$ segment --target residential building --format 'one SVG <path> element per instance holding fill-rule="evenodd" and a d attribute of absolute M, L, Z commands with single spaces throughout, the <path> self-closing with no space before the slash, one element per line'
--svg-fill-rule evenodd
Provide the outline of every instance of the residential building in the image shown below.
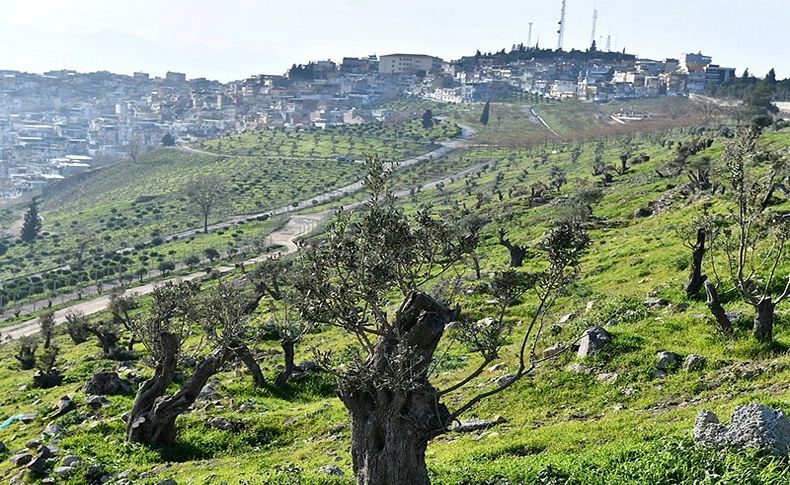
<path fill-rule="evenodd" d="M 434 56 L 418 54 L 391 54 L 382 56 L 379 60 L 378 72 L 382 74 L 415 74 L 421 72 L 426 73 L 442 69 L 442 60 Z"/>

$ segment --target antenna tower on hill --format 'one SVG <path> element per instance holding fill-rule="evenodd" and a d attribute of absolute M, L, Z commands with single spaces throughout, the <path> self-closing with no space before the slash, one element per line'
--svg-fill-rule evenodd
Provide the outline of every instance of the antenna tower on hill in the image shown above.
<path fill-rule="evenodd" d="M 557 32 L 558 34 L 558 39 L 557 50 L 562 50 L 563 46 L 564 34 L 565 28 L 566 6 L 566 0 L 562 0 L 561 14 L 560 19 L 558 23 L 559 24 L 559 28 Z"/>

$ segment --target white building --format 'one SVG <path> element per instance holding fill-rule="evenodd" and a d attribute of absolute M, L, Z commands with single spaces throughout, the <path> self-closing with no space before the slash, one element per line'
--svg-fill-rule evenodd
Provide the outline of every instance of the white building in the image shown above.
<path fill-rule="evenodd" d="M 393 54 L 381 56 L 379 60 L 379 73 L 386 74 L 413 74 L 419 71 L 429 72 L 434 70 L 441 69 L 443 61 L 439 58 L 433 56 L 417 54 Z"/>
<path fill-rule="evenodd" d="M 549 90 L 549 95 L 553 97 L 563 99 L 567 98 L 571 98 L 575 96 L 577 91 L 577 81 L 561 80 L 556 80 L 550 85 Z"/>

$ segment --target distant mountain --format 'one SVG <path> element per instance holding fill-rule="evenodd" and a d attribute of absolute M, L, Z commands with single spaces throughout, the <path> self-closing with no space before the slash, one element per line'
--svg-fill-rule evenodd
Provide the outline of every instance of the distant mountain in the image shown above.
<path fill-rule="evenodd" d="M 0 69 L 30 70 L 39 72 L 60 69 L 74 69 L 82 71 L 107 70 L 113 72 L 130 74 L 138 70 L 161 76 L 167 71 L 185 72 L 189 78 L 204 77 L 226 81 L 245 78 L 253 74 L 268 73 L 280 74 L 286 70 L 288 60 L 278 56 L 255 52 L 244 47 L 220 49 L 203 45 L 196 45 L 183 48 L 175 48 L 161 45 L 137 36 L 113 30 L 105 30 L 94 33 L 69 33 L 65 34 L 45 33 L 13 27 L 0 29 Z M 23 52 L 30 52 L 31 47 L 36 51 L 34 60 L 24 56 Z"/>

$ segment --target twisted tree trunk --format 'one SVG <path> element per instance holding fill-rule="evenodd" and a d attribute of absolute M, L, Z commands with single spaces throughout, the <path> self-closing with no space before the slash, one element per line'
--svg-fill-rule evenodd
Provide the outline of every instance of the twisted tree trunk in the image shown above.
<path fill-rule="evenodd" d="M 295 368 L 294 362 L 295 350 L 295 342 L 284 338 L 281 343 L 284 354 L 284 368 L 276 378 L 275 383 L 276 387 L 280 388 L 284 388 L 286 385 Z"/>
<path fill-rule="evenodd" d="M 717 291 L 713 283 L 705 280 L 704 285 L 706 292 L 707 299 L 706 303 L 715 319 L 718 329 L 724 333 L 730 334 L 733 333 L 732 325 L 726 314 L 725 310 L 719 302 Z"/>
<path fill-rule="evenodd" d="M 508 249 L 510 258 L 509 267 L 518 267 L 522 266 L 524 258 L 526 254 L 526 248 L 512 243 L 504 237 L 504 231 L 500 230 L 498 234 L 498 243 Z"/>
<path fill-rule="evenodd" d="M 175 336 L 167 334 L 163 338 L 163 345 L 166 345 L 168 350 L 177 350 L 168 354 L 167 357 L 156 369 L 153 377 L 141 385 L 134 403 L 127 425 L 126 432 L 128 441 L 152 445 L 173 444 L 176 440 L 175 422 L 178 416 L 184 413 L 196 400 L 209 378 L 218 372 L 224 360 L 224 352 L 218 350 L 207 356 L 196 369 L 190 379 L 173 395 L 164 396 L 166 389 L 172 383 L 176 367 L 176 359 L 178 344 Z"/>
<path fill-rule="evenodd" d="M 378 387 L 370 380 L 340 380 L 339 396 L 351 415 L 352 439 L 352 460 L 357 482 L 361 485 L 424 485 L 430 483 L 425 462 L 425 452 L 429 439 L 445 432 L 450 416 L 448 410 L 439 400 L 436 389 L 428 383 L 428 368 L 446 324 L 457 316 L 457 311 L 451 309 L 422 293 L 414 292 L 408 299 L 402 312 L 396 316 L 393 330 L 379 339 L 368 362 L 376 374 L 393 376 L 393 367 L 403 369 L 404 364 L 410 369 L 408 385 L 399 387 L 392 385 Z M 414 352 L 404 361 L 403 346 L 404 342 Z"/>
<path fill-rule="evenodd" d="M 697 230 L 696 242 L 692 247 L 692 258 L 688 280 L 684 288 L 686 294 L 690 297 L 698 293 L 707 279 L 702 273 L 702 267 L 705 251 L 705 245 L 706 235 L 704 229 L 701 228 Z"/>
<path fill-rule="evenodd" d="M 265 387 L 265 378 L 258 363 L 250 349 L 245 345 L 238 343 L 234 347 L 234 352 L 239 359 L 243 362 L 250 372 L 254 383 L 256 387 Z"/>
<path fill-rule="evenodd" d="M 163 396 L 168 386 L 172 383 L 176 370 L 178 346 L 177 337 L 171 334 L 162 334 L 161 344 L 167 357 L 155 367 L 154 375 L 139 387 L 126 427 L 127 440 L 131 442 L 152 443 L 150 429 L 150 423 L 146 423 L 147 414 L 150 413 L 158 399 Z"/>
<path fill-rule="evenodd" d="M 754 336 L 758 341 L 765 342 L 770 342 L 773 338 L 773 325 L 775 304 L 770 297 L 764 297 L 754 305 L 756 311 L 753 323 L 753 332 Z"/>
<path fill-rule="evenodd" d="M 100 345 L 102 349 L 102 354 L 103 358 L 110 358 L 113 354 L 116 345 L 120 339 L 118 335 L 112 332 L 104 332 L 100 330 L 96 329 L 90 329 L 89 331 L 95 335 L 99 341 Z"/>
<path fill-rule="evenodd" d="M 478 280 L 482 279 L 481 278 L 481 270 L 480 263 L 479 259 L 476 254 L 472 253 L 471 258 L 475 275 L 475 279 Z"/>
<path fill-rule="evenodd" d="M 36 361 L 35 354 L 26 352 L 15 355 L 15 357 L 18 362 L 18 366 L 20 370 L 30 370 L 35 367 Z"/>

